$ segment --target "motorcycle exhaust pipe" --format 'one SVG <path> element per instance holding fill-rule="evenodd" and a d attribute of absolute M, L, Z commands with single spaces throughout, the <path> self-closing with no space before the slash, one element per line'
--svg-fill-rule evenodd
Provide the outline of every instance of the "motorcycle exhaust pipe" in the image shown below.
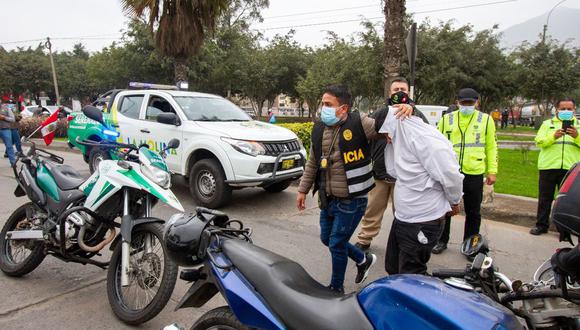
<path fill-rule="evenodd" d="M 11 240 L 44 240 L 43 230 L 19 230 L 17 231 L 8 231 L 6 234 L 6 239 Z"/>
<path fill-rule="evenodd" d="M 78 239 L 78 243 L 80 247 L 84 250 L 88 252 L 97 252 L 101 250 L 102 249 L 114 239 L 116 235 L 116 231 L 115 228 L 110 228 L 109 233 L 109 235 L 101 242 L 94 246 L 90 246 L 88 245 L 84 242 L 84 237 L 86 229 L 86 226 L 82 226 L 80 229 Z"/>

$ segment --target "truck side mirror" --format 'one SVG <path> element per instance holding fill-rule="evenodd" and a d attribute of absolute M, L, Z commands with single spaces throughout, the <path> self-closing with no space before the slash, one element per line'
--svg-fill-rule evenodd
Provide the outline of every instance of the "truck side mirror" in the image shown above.
<path fill-rule="evenodd" d="M 162 113 L 158 115 L 156 119 L 158 123 L 173 125 L 177 126 L 181 125 L 179 119 L 175 113 L 172 113 L 168 112 L 166 113 Z"/>

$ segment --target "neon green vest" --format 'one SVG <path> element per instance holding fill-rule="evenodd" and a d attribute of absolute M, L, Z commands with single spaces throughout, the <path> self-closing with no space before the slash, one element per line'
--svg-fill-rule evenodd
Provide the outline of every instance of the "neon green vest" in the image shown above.
<path fill-rule="evenodd" d="M 538 170 L 559 169 L 569 170 L 573 164 L 580 161 L 580 136 L 575 139 L 569 135 L 565 135 L 557 140 L 553 139 L 555 131 L 562 128 L 562 121 L 556 117 L 544 121 L 536 137 L 536 143 L 541 149 L 538 161 Z M 574 117 L 573 124 L 579 132 L 580 126 Z"/>
<path fill-rule="evenodd" d="M 462 118 L 458 110 L 444 116 L 441 131 L 451 142 L 458 158 L 461 172 L 466 174 L 475 175 L 485 174 L 486 170 L 486 153 L 485 151 L 488 115 L 476 110 L 469 119 L 469 123 L 467 127 L 463 132 L 460 126 L 460 120 L 467 120 Z"/>

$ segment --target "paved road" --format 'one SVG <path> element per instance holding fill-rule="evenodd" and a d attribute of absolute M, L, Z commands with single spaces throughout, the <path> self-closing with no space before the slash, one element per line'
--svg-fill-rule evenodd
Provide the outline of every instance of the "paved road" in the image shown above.
<path fill-rule="evenodd" d="M 106 272 L 96 267 L 65 263 L 49 256 L 35 271 L 22 278 L 9 278 L 0 273 L 0 329 L 119 329 L 130 328 L 119 322 L 111 311 L 106 297 L 105 284 Z M 329 282 L 330 259 L 328 251 L 318 240 L 318 211 L 313 200 L 307 202 L 308 209 L 300 214 L 294 207 L 295 188 L 291 187 L 287 191 L 277 194 L 267 193 L 261 189 L 248 189 L 234 192 L 234 202 L 223 210 L 235 218 L 243 220 L 245 224 L 253 227 L 255 243 L 299 262 L 314 277 L 323 283 Z M 539 237 L 529 236 L 526 228 L 484 220 L 482 232 L 488 235 L 494 258 L 501 271 L 513 278 L 529 280 L 537 266 L 563 244 L 557 242 L 556 235 L 550 234 Z M 159 329 L 168 324 L 176 322 L 189 328 L 197 318 L 207 310 L 225 304 L 220 297 L 216 297 L 207 305 L 200 309 L 173 310 L 176 304 L 188 288 L 187 283 L 178 281 L 170 303 L 155 319 L 139 327 L 143 329 Z M 0 160 L 0 226 L 11 212 L 25 202 L 25 198 L 15 198 L 12 193 L 15 185 L 6 160 Z M 459 216 L 453 223 L 450 249 L 441 255 L 433 256 L 430 266 L 434 268 L 441 267 L 464 267 L 466 261 L 458 252 L 463 223 Z M 383 268 L 384 249 L 392 217 L 390 209 L 386 212 L 384 228 L 373 246 L 373 251 L 378 254 L 379 261 L 372 271 L 369 281 L 385 275 Z M 173 189 L 187 210 L 193 210 L 195 206 L 182 179 L 176 177 Z M 67 163 L 88 174 L 86 165 L 77 153 L 59 153 L 65 157 Z M 354 284 L 355 268 L 351 262 L 347 271 L 346 286 L 347 291 L 360 289 Z M 175 211 L 166 205 L 157 205 L 153 215 L 166 219 Z"/>

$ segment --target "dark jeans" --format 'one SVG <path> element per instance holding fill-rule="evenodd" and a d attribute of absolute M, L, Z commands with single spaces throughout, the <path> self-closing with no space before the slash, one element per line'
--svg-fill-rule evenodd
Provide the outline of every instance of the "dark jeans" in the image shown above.
<path fill-rule="evenodd" d="M 0 137 L 5 145 L 6 149 L 6 153 L 9 159 L 11 165 L 14 165 L 15 159 L 15 155 L 13 146 L 12 133 L 11 129 L 0 129 Z"/>
<path fill-rule="evenodd" d="M 463 240 L 475 234 L 479 233 L 481 222 L 481 206 L 483 195 L 483 175 L 472 175 L 464 174 L 463 187 L 463 193 L 464 209 L 466 216 L 465 220 Z M 439 241 L 445 243 L 449 243 L 451 217 L 446 217 L 444 229 Z"/>
<path fill-rule="evenodd" d="M 16 149 L 16 151 L 22 153 L 21 139 L 20 138 L 19 131 L 17 128 L 13 128 L 11 129 L 12 137 L 12 141 Z"/>
<path fill-rule="evenodd" d="M 539 193 L 537 213 L 537 220 L 536 227 L 543 229 L 548 229 L 549 225 L 549 219 L 556 189 L 559 188 L 564 177 L 568 170 L 554 169 L 549 170 L 539 170 Z"/>
<path fill-rule="evenodd" d="M 365 256 L 363 251 L 349 243 L 350 238 L 358 225 L 365 211 L 367 204 L 367 198 L 356 198 L 349 200 L 342 200 L 334 199 L 330 201 L 327 208 L 321 211 L 320 216 L 321 240 L 323 244 L 329 247 L 332 259 L 332 268 L 331 287 L 338 289 L 343 288 L 344 278 L 349 257 L 357 263 L 363 262 Z"/>
<path fill-rule="evenodd" d="M 427 263 L 431 256 L 432 249 L 436 244 L 442 232 L 443 223 L 443 219 L 422 223 L 409 223 L 400 221 L 395 219 L 392 225 L 387 244 L 385 260 L 385 270 L 389 275 L 400 274 L 427 274 Z M 419 238 L 423 236 L 426 241 L 421 242 Z"/>

